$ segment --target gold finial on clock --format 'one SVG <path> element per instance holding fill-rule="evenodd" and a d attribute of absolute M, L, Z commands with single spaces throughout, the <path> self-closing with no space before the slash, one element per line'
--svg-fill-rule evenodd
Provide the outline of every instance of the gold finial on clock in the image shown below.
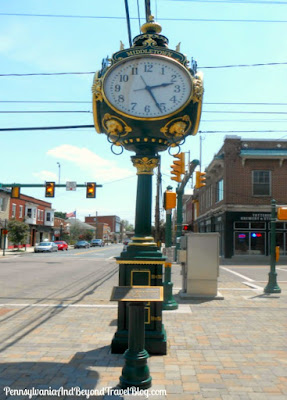
<path fill-rule="evenodd" d="M 162 26 L 154 21 L 154 16 L 150 15 L 147 22 L 146 23 L 142 25 L 141 30 L 144 33 L 160 33 L 162 30 Z"/>

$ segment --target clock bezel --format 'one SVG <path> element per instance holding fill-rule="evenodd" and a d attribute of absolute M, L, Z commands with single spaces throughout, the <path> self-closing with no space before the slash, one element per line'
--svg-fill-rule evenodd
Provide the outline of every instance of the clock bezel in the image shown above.
<path fill-rule="evenodd" d="M 192 76 L 186 67 L 177 61 L 167 56 L 160 55 L 154 54 L 141 54 L 126 58 L 116 63 L 110 67 L 103 77 L 102 88 L 102 92 L 104 100 L 108 106 L 119 114 L 125 117 L 136 120 L 146 121 L 150 121 L 161 120 L 169 118 L 174 115 L 180 113 L 191 101 L 193 97 L 193 93 L 194 89 L 193 84 L 193 80 Z M 140 57 L 141 59 L 146 58 L 161 59 L 174 64 L 184 72 L 186 76 L 190 79 L 191 87 L 191 91 L 189 96 L 185 103 L 171 113 L 165 114 L 161 116 L 153 117 L 146 117 L 136 116 L 127 113 L 119 109 L 111 103 L 107 98 L 105 92 L 105 82 L 107 78 L 119 65 L 135 59 L 139 59 Z"/>

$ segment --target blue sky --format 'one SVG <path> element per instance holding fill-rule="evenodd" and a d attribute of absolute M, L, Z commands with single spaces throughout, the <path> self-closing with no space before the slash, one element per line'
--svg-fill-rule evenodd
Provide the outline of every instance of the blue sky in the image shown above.
<path fill-rule="evenodd" d="M 209 68 L 215 66 L 287 62 L 287 22 L 238 22 L 234 20 L 255 20 L 282 21 L 287 20 L 287 4 L 251 3 L 209 1 L 151 0 L 151 11 L 162 26 L 162 32 L 169 40 L 169 47 L 173 49 L 181 41 L 181 52 L 198 61 L 198 69 L 203 71 L 205 88 L 203 112 L 199 131 L 217 131 L 217 133 L 202 133 L 203 156 L 202 163 L 204 169 L 221 146 L 226 134 L 235 134 L 244 138 L 273 139 L 287 137 L 286 113 L 287 96 L 287 65 L 251 67 Z M 91 72 L 100 69 L 102 58 L 119 50 L 120 40 L 129 48 L 125 16 L 124 0 L 108 0 L 104 2 L 85 0 L 79 2 L 47 0 L 15 0 L 8 2 L 1 0 L 0 7 L 0 74 L 50 73 L 57 72 Z M 40 183 L 51 180 L 58 182 L 58 161 L 61 166 L 61 183 L 68 181 L 84 182 L 95 181 L 104 187 L 97 189 L 97 200 L 85 199 L 85 188 L 72 193 L 58 188 L 52 203 L 55 210 L 70 212 L 76 210 L 79 218 L 96 212 L 100 215 L 110 214 L 134 222 L 136 175 L 129 158 L 134 153 L 126 151 L 120 156 L 113 155 L 105 135 L 98 135 L 94 129 L 45 131 L 0 132 L 1 171 L 0 183 Z M 0 76 L 0 128 L 72 125 L 89 125 L 93 123 L 91 98 L 92 74 L 74 75 L 17 77 Z M 175 188 L 175 182 L 170 181 L 170 165 L 174 159 L 165 151 L 162 156 L 163 190 L 170 184 Z M 190 153 L 190 159 L 199 159 L 199 135 L 188 138 L 180 150 Z M 129 0 L 132 36 L 139 34 L 137 1 Z M 62 18 L 3 15 L 2 14 L 36 14 L 90 16 L 107 17 L 103 18 Z M 3 113 L 3 111 L 86 111 L 83 113 Z M 44 189 L 22 189 L 25 194 L 44 199 Z M 77 101 L 80 103 L 17 103 L 9 101 Z M 139 0 L 141 21 L 144 24 L 144 0 Z M 212 21 L 184 21 L 182 19 L 233 20 L 228 22 Z M 223 104 L 217 103 L 269 103 L 269 105 Z M 232 131 L 251 131 L 259 131 L 252 133 L 232 133 Z M 264 130 L 283 131 L 279 132 L 259 132 Z M 188 183 L 187 193 L 192 189 Z M 119 20 L 111 17 L 124 17 Z M 273 103 L 286 103 L 279 106 Z"/>

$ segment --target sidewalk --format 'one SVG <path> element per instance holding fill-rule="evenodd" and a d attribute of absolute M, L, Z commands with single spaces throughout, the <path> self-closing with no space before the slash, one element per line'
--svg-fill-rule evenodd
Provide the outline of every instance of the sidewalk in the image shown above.
<path fill-rule="evenodd" d="M 287 359 L 286 336 L 287 283 L 278 281 L 283 293 L 275 295 L 264 295 L 261 289 L 253 289 L 239 282 L 220 280 L 219 290 L 224 289 L 224 300 L 194 300 L 184 301 L 179 298 L 180 267 L 175 266 L 173 270 L 175 299 L 180 304 L 177 311 L 163 311 L 163 321 L 167 332 L 168 342 L 168 352 L 166 356 L 152 356 L 149 360 L 150 373 L 152 378 L 152 386 L 150 390 L 166 390 L 166 395 L 151 395 L 149 399 L 200 400 L 206 399 L 219 400 L 280 400 L 287 399 Z M 98 293 L 92 293 L 88 303 L 65 306 L 57 304 L 38 304 L 31 308 L 22 304 L 0 306 L 1 333 L 0 338 L 0 387 L 21 388 L 68 388 L 79 387 L 90 390 L 96 389 L 101 390 L 118 385 L 124 361 L 123 356 L 110 354 L 110 344 L 116 328 L 117 305 L 108 301 L 110 292 L 100 299 Z M 121 396 L 107 394 L 90 397 L 94 399 L 143 399 L 143 397 L 129 395 Z M 32 398 L 43 399 L 81 399 L 85 396 L 38 397 Z M 5 395 L 1 388 L 0 399 L 21 400 L 29 397 Z"/>

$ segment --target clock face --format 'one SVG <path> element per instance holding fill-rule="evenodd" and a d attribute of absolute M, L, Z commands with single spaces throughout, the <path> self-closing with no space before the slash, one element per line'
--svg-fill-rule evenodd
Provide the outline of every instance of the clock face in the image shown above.
<path fill-rule="evenodd" d="M 182 65 L 177 62 L 161 56 L 144 56 L 142 57 L 137 57 L 118 63 L 107 72 L 103 83 L 104 97 L 108 104 L 119 113 L 130 116 L 136 119 L 159 119 L 178 111 L 189 102 L 192 94 L 192 79 L 190 74 Z"/>

